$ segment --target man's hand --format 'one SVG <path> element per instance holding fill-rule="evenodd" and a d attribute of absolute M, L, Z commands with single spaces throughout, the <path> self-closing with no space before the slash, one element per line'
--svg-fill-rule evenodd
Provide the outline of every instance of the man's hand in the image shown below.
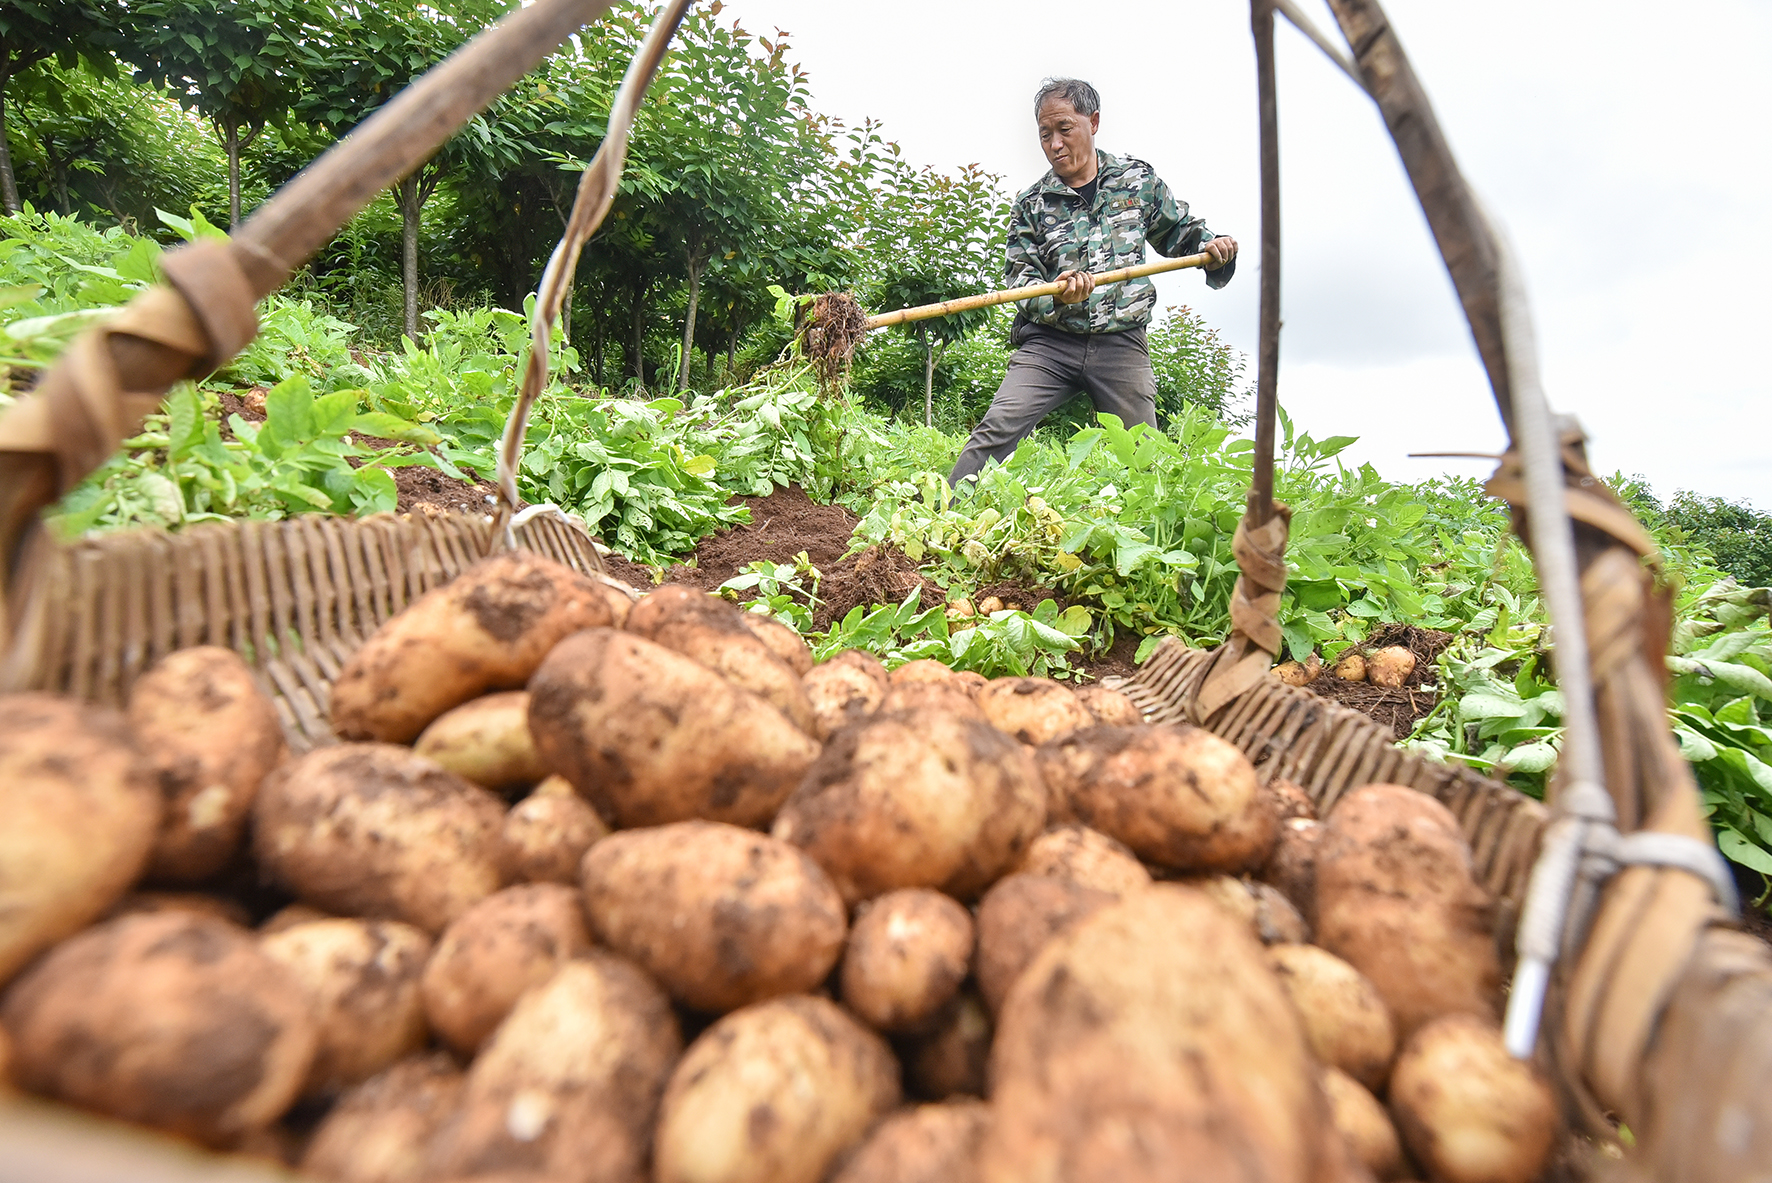
<path fill-rule="evenodd" d="M 1234 237 L 1220 236 L 1205 243 L 1201 250 L 1214 260 L 1204 268 L 1209 271 L 1218 270 L 1235 258 L 1238 250 L 1238 245 Z"/>
<path fill-rule="evenodd" d="M 1094 290 L 1095 282 L 1093 274 L 1079 270 L 1070 270 L 1060 274 L 1055 281 L 1065 285 L 1055 298 L 1059 304 L 1076 304 L 1085 301 Z"/>

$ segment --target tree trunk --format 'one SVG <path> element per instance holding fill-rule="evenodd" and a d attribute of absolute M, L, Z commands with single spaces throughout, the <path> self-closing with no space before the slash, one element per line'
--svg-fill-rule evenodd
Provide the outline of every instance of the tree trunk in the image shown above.
<path fill-rule="evenodd" d="M 46 153 L 51 163 L 52 178 L 61 211 L 64 216 L 71 215 L 71 199 L 68 178 L 70 158 L 58 159 Z"/>
<path fill-rule="evenodd" d="M 239 166 L 240 140 L 238 123 L 230 120 L 225 127 L 225 139 L 228 167 L 229 203 L 229 220 L 230 234 L 238 228 L 241 212 Z"/>
<path fill-rule="evenodd" d="M 419 342 L 418 323 L 418 250 L 421 210 L 418 175 L 416 171 L 399 182 L 398 201 L 402 218 L 402 268 L 404 333 L 416 346 Z"/>
<path fill-rule="evenodd" d="M 735 368 L 735 361 L 736 345 L 739 333 L 736 324 L 730 329 L 726 351 L 724 381 L 730 384 Z"/>
<path fill-rule="evenodd" d="M 932 427 L 933 379 L 935 364 L 935 354 L 926 330 L 919 326 L 919 336 L 922 341 L 925 357 L 925 427 Z"/>
<path fill-rule="evenodd" d="M 631 308 L 631 354 L 629 360 L 630 375 L 643 386 L 645 381 L 643 349 L 644 345 L 644 307 L 645 285 L 641 282 L 637 282 L 634 287 L 634 295 Z"/>
<path fill-rule="evenodd" d="M 602 317 L 598 316 L 593 321 L 592 343 L 594 383 L 600 391 L 605 386 L 605 329 Z"/>
<path fill-rule="evenodd" d="M 14 215 L 20 212 L 22 207 L 15 181 L 6 130 L 4 100 L 6 87 L 10 78 L 10 71 L 0 72 L 0 197 L 4 200 L 5 214 Z"/>
<path fill-rule="evenodd" d="M 680 372 L 677 385 L 679 391 L 686 390 L 690 382 L 699 297 L 699 287 L 706 261 L 696 257 L 692 250 L 685 253 L 688 276 L 688 306 L 686 314 Z"/>

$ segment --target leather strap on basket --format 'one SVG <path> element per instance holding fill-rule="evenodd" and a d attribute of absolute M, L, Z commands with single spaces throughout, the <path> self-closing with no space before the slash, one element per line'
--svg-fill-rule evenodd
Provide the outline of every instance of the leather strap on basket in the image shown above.
<path fill-rule="evenodd" d="M 1693 776 L 1670 736 L 1663 693 L 1672 594 L 1657 583 L 1658 549 L 1645 530 L 1588 468 L 1581 435 L 1571 431 L 1562 440 L 1569 508 L 1584 564 L 1582 594 L 1605 777 L 1622 835 L 1675 835 L 1709 844 L 1712 840 Z M 1565 971 L 1553 998 L 1548 1045 L 1571 1102 L 1595 1134 L 1612 1135 L 1608 1115 L 1620 1115 L 1641 1137 L 1672 1094 L 1658 1093 L 1642 1072 L 1668 1007 L 1685 977 L 1708 927 L 1729 922 L 1708 879 L 1685 868 L 1652 864 L 1624 866 L 1605 883 L 1574 964 Z M 1517 457 L 1508 453 L 1487 489 L 1508 501 L 1524 538 L 1524 491 Z M 1702 1152 L 1669 1178 L 1725 1177 L 1704 1174 Z"/>
<path fill-rule="evenodd" d="M 231 357 L 257 333 L 251 289 L 226 244 L 208 240 L 164 254 L 161 266 L 171 286 L 157 286 L 142 293 L 96 330 L 80 335 L 37 387 L 0 418 L 0 528 L 0 602 L 12 603 L 10 592 L 23 546 L 41 511 L 102 465 L 159 405 L 167 384 L 209 371 L 217 358 Z M 0 650 L 10 639 L 10 624 L 0 619 Z"/>
<path fill-rule="evenodd" d="M 1277 616 L 1286 580 L 1285 556 L 1291 511 L 1284 503 L 1273 502 L 1274 515 L 1261 525 L 1254 524 L 1253 497 L 1233 536 L 1233 553 L 1240 570 L 1230 604 L 1232 631 L 1228 640 L 1211 655 L 1190 709 L 1196 722 L 1202 724 L 1267 676 L 1284 642 Z"/>

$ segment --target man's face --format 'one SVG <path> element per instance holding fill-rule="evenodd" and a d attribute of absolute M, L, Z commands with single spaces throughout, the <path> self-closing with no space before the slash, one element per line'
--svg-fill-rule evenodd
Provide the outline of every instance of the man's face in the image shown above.
<path fill-rule="evenodd" d="M 1088 116 L 1080 115 L 1069 101 L 1061 97 L 1048 97 L 1038 110 L 1037 123 L 1043 151 L 1055 174 L 1065 183 L 1085 183 L 1096 164 L 1094 140 L 1099 124 L 1099 112 Z"/>

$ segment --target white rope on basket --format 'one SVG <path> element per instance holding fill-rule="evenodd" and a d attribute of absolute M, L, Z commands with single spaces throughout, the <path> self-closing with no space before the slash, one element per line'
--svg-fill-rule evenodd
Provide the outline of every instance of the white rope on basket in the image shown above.
<path fill-rule="evenodd" d="M 496 477 L 500 496 L 501 537 L 506 548 L 514 548 L 518 498 L 516 477 L 531 408 L 547 382 L 552 329 L 557 321 L 583 246 L 605 219 L 617 194 L 636 113 L 677 29 L 694 0 L 673 0 L 660 12 L 627 71 L 611 109 L 607 131 L 601 145 L 582 175 L 566 228 L 544 269 L 532 315 L 532 342 L 518 397 L 507 422 L 499 446 Z"/>

